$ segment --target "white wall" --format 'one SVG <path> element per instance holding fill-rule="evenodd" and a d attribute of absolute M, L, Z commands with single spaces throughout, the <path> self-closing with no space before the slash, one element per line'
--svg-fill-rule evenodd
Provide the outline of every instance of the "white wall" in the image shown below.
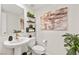
<path fill-rule="evenodd" d="M 0 36 L 1 34 L 1 3 L 0 5 Z"/>
<path fill-rule="evenodd" d="M 14 29 L 18 30 L 21 28 L 18 26 L 20 26 L 19 22 L 20 24 L 20 18 L 22 17 L 23 18 L 24 17 L 23 13 L 24 15 L 23 11 L 24 13 L 23 9 L 22 9 L 15 5 L 7 5 L 9 4 L 5 5 L 6 4 L 2 5 L 4 4 L 1 5 L 0 3 L 0 55 L 4 54 L 4 55 L 8 54 L 6 55 L 11 54 L 9 55 L 13 54 L 13 49 L 8 48 L 3 45 L 4 40 L 8 40 L 8 36 L 12 34 Z M 4 33 L 5 30 L 6 32 L 6 34 L 5 35 L 1 34 Z M 3 22 L 2 23 L 2 21 L 3 21 Z M 3 28 L 3 29 L 2 30 L 2 28 Z M 4 32 L 2 32 L 2 31 L 3 31 Z"/>
<path fill-rule="evenodd" d="M 7 15 L 7 33 L 9 34 L 13 33 L 13 30 L 19 30 L 20 29 L 19 24 L 20 26 L 19 22 L 20 24 L 20 16 L 19 16 L 15 14 L 10 13 L 6 13 Z"/>
<path fill-rule="evenodd" d="M 3 53 L 4 55 L 9 54 L 7 55 L 11 54 L 9 55 L 13 54 L 13 49 L 5 47 L 3 44 L 4 41 L 7 40 L 8 40 L 8 36 L 12 34 L 14 29 L 19 30 L 19 26 L 20 18 L 22 16 L 15 14 L 3 11 L 1 11 L 1 21 L 0 25 L 1 23 L 0 28 L 1 26 L 0 30 L 0 34 L 1 34 L 0 37 L 0 52 L 1 56 Z M 4 24 L 3 27 L 7 26 L 6 27 L 6 28 L 7 29 L 3 28 L 6 30 L 6 35 L 2 35 L 2 34 L 1 30 L 2 32 L 2 22 L 3 19 L 7 19 L 5 20 L 7 21 L 3 21 L 4 22 L 6 22 L 5 26 Z M 6 14 L 6 18 L 5 17 Z"/>
<path fill-rule="evenodd" d="M 37 39 L 39 42 L 40 44 L 42 40 L 47 40 L 48 42 L 47 46 L 48 44 L 47 49 L 47 54 L 51 54 L 56 55 L 54 54 L 59 55 L 67 54 L 66 53 L 66 51 L 64 47 L 64 39 L 62 37 L 63 34 L 68 32 L 69 33 L 79 33 L 79 26 L 78 28 L 79 22 L 79 5 L 55 5 L 51 4 L 53 5 L 35 5 L 36 7 L 35 6 L 36 10 L 36 15 L 37 13 L 36 19 L 36 23 L 37 35 Z M 68 11 L 68 31 L 52 31 L 54 30 L 50 31 L 45 31 L 41 30 L 41 27 L 40 16 L 46 11 L 59 9 L 60 8 L 65 6 L 69 8 Z"/>
<path fill-rule="evenodd" d="M 1 14 L 2 14 L 2 20 L 4 20 L 3 22 L 1 21 L 3 24 L 2 24 L 2 28 L 1 29 L 2 29 L 2 31 L 5 31 L 6 32 L 6 35 L 11 35 L 14 32 L 13 30 L 19 30 L 20 29 L 20 26 L 19 25 L 20 25 L 20 16 L 19 15 L 13 14 L 14 13 L 4 12 L 3 10 Z M 6 20 L 4 20 L 5 18 Z M 5 25 L 4 23 L 6 23 Z M 4 27 L 6 27 L 4 28 Z M 3 28 L 3 29 L 2 28 Z M 5 30 L 4 29 L 5 29 Z"/>
<path fill-rule="evenodd" d="M 6 49 L 3 45 L 4 38 L 2 38 L 2 16 L 1 7 L 1 3 L 0 6 L 0 55 L 5 54 L 6 55 L 7 54 L 11 54 L 11 52 L 7 47 Z"/>

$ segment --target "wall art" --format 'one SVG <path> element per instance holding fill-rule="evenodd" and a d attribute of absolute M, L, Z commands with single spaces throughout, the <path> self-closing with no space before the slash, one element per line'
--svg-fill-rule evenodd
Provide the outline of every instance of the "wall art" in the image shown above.
<path fill-rule="evenodd" d="M 64 31 L 68 29 L 68 7 L 65 7 L 61 8 L 57 10 L 53 11 L 49 11 L 45 13 L 40 17 L 42 26 L 42 30 L 53 30 L 60 31 Z"/>

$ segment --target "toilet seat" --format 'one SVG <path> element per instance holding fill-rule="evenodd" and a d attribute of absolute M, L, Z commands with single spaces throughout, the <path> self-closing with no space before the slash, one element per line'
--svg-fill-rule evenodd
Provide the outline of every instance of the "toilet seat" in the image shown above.
<path fill-rule="evenodd" d="M 36 46 L 32 47 L 32 49 L 35 53 L 40 54 L 46 53 L 45 52 L 45 48 L 44 47 L 39 45 L 34 45 Z"/>

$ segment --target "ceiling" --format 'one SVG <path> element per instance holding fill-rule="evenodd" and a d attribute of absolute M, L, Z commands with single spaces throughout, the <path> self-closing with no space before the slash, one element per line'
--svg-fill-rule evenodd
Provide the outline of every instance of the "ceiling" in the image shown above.
<path fill-rule="evenodd" d="M 13 13 L 19 15 L 23 15 L 24 14 L 24 10 L 15 4 L 2 4 L 2 11 Z"/>

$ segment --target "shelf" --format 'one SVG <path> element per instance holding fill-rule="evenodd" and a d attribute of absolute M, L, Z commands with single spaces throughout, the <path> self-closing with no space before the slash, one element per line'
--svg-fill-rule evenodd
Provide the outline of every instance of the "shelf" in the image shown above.
<path fill-rule="evenodd" d="M 29 17 L 27 18 L 34 19 L 35 19 L 35 17 L 33 18 L 34 17 Z"/>
<path fill-rule="evenodd" d="M 26 31 L 29 35 L 29 33 L 34 33 L 35 35 L 35 25 L 33 25 L 37 22 L 35 22 L 35 18 L 32 18 L 28 17 L 28 20 L 26 22 L 28 23 L 28 27 L 26 27 Z"/>
<path fill-rule="evenodd" d="M 31 32 L 26 32 L 29 33 L 34 33 L 36 31 L 29 31 Z"/>
<path fill-rule="evenodd" d="M 26 21 L 29 23 L 36 23 L 33 21 Z"/>

